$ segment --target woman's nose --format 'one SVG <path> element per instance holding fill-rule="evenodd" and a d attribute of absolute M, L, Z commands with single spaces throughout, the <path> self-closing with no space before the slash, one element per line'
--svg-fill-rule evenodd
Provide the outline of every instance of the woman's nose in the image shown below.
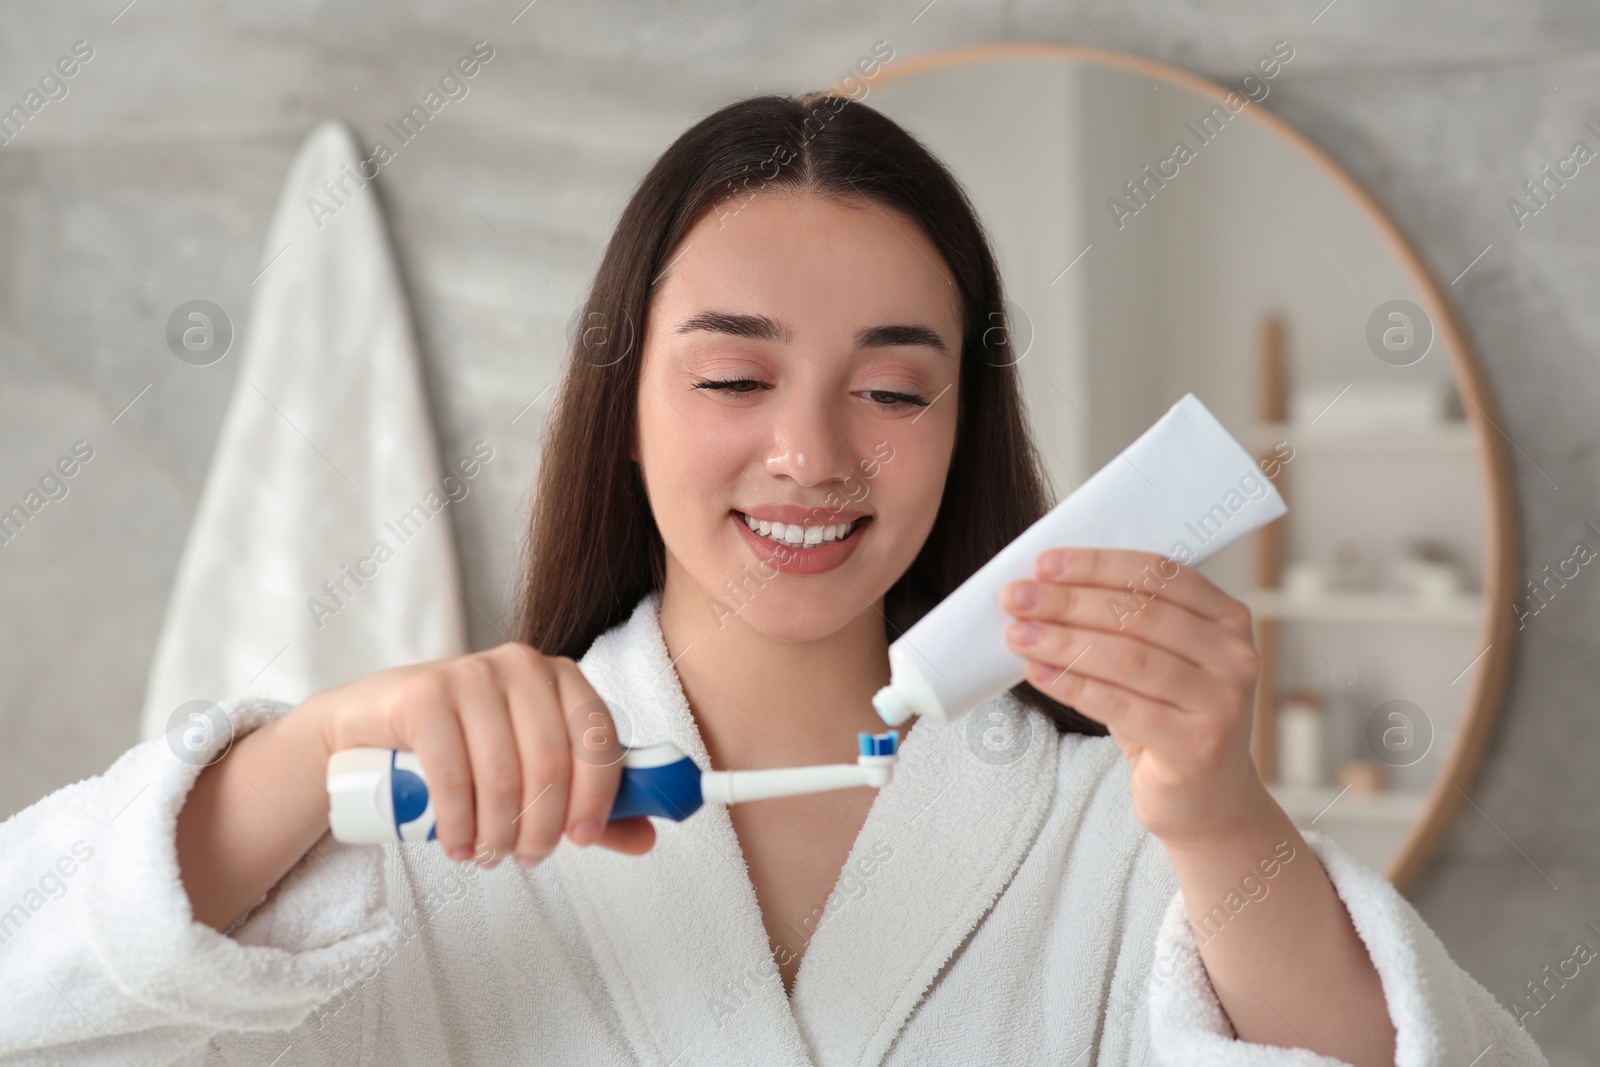
<path fill-rule="evenodd" d="M 797 401 L 775 407 L 772 428 L 772 441 L 765 465 L 768 475 L 787 476 L 805 487 L 846 478 L 852 473 L 854 460 L 843 414 L 828 404 L 811 400 Z"/>

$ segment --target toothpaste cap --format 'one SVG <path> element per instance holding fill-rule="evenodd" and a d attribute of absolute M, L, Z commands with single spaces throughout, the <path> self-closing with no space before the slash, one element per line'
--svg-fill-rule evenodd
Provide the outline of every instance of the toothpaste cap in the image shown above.
<path fill-rule="evenodd" d="M 921 671 L 901 648 L 891 644 L 888 654 L 891 671 L 891 682 L 876 693 L 871 700 L 880 717 L 889 725 L 895 726 L 916 715 L 947 723 L 952 719 Z"/>

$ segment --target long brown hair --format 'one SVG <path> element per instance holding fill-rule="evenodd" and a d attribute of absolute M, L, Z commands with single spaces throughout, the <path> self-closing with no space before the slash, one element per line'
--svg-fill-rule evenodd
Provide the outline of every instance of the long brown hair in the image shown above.
<path fill-rule="evenodd" d="M 960 295 L 964 317 L 955 446 L 937 518 L 917 558 L 884 597 L 891 642 L 1049 509 L 1046 479 L 1026 421 L 1005 318 L 1001 283 L 986 233 L 956 179 L 922 144 L 879 111 L 845 97 L 819 91 L 801 96 L 763 95 L 730 104 L 702 119 L 676 139 L 644 176 L 618 221 L 588 295 L 546 433 L 521 584 L 517 638 L 548 654 L 579 658 L 598 635 L 627 618 L 641 598 L 664 584 L 664 549 L 630 445 L 634 428 L 645 316 L 665 258 L 706 211 L 735 212 L 744 199 L 768 188 L 890 205 L 915 221 L 940 252 Z M 1050 716 L 1061 731 L 1105 735 L 1106 728 L 1021 682 L 1012 693 Z"/>

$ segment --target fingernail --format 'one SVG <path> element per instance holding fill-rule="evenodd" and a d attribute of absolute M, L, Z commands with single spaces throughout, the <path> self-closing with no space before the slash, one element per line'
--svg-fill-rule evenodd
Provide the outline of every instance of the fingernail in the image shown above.
<path fill-rule="evenodd" d="M 548 856 L 549 852 L 543 853 L 528 854 L 526 853 L 517 853 L 515 857 L 517 863 L 525 868 L 530 868 L 535 866 Z"/>
<path fill-rule="evenodd" d="M 1031 621 L 1013 623 L 1008 632 L 1011 639 L 1015 644 L 1026 646 L 1034 644 L 1042 635 L 1042 627 Z"/>
<path fill-rule="evenodd" d="M 586 819 L 576 824 L 569 833 L 569 838 L 578 846 L 588 846 L 600 835 L 600 826 L 598 821 L 594 819 Z"/>
<path fill-rule="evenodd" d="M 464 845 L 458 845 L 447 850 L 447 854 L 452 861 L 462 862 L 472 857 L 474 853 L 471 847 Z"/>
<path fill-rule="evenodd" d="M 1013 607 L 1019 610 L 1028 611 L 1037 607 L 1040 597 L 1039 587 L 1034 582 L 1021 582 L 1009 588 L 1009 598 Z"/>
<path fill-rule="evenodd" d="M 1048 578 L 1060 577 L 1065 573 L 1068 560 L 1067 551 L 1060 549 L 1052 549 L 1039 556 L 1038 565 L 1041 576 Z"/>

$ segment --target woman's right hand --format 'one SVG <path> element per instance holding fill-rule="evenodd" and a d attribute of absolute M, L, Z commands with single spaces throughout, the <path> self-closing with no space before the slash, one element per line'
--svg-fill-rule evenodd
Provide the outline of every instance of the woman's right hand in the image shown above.
<path fill-rule="evenodd" d="M 607 823 L 621 777 L 623 751 L 608 709 L 571 658 L 546 656 L 526 643 L 508 642 L 486 651 L 383 670 L 314 694 L 303 703 L 318 717 L 327 753 L 367 745 L 414 752 L 420 761 L 434 806 L 437 840 L 451 858 L 462 862 L 477 854 L 480 867 L 493 868 L 509 852 L 525 867 L 532 867 L 554 850 L 564 832 L 579 847 L 594 843 L 627 854 L 642 854 L 654 845 L 655 829 L 644 815 Z"/>

